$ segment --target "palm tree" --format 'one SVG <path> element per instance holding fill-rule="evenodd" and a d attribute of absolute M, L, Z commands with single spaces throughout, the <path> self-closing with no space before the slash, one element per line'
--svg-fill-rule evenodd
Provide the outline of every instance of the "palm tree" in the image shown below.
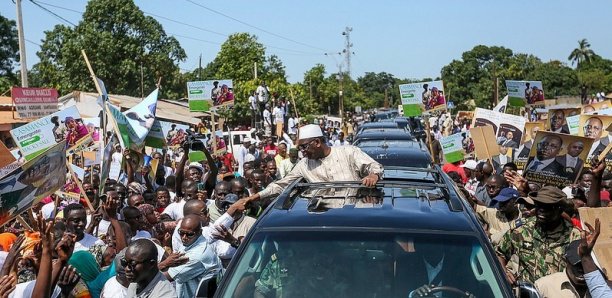
<path fill-rule="evenodd" d="M 568 60 L 572 61 L 572 66 L 575 62 L 577 64 L 577 68 L 579 68 L 582 62 L 590 62 L 592 57 L 592 56 L 596 54 L 590 48 L 590 43 L 585 39 L 581 39 L 583 40 L 578 41 L 579 45 L 578 48 L 574 49 L 571 53 L 568 58 Z"/>

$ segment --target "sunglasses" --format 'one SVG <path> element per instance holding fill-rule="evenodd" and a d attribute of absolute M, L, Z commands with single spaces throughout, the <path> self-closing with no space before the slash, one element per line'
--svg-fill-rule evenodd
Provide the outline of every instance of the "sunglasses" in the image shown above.
<path fill-rule="evenodd" d="M 129 268 L 128 267 L 133 270 L 139 264 L 145 264 L 143 263 L 154 261 L 152 260 L 147 260 L 139 262 L 137 261 L 129 261 L 124 257 L 125 258 L 121 258 L 120 261 L 121 265 L 125 268 Z"/>
<path fill-rule="evenodd" d="M 181 236 L 186 236 L 190 238 L 194 237 L 197 233 L 195 232 L 180 230 L 179 229 L 178 234 Z"/>
<path fill-rule="evenodd" d="M 301 151 L 306 150 L 312 142 L 313 142 L 316 140 L 312 140 L 304 144 L 298 145 L 298 149 Z"/>

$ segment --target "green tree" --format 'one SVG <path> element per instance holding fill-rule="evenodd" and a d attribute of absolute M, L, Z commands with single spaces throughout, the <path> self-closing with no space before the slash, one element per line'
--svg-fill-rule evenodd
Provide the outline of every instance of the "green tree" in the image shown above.
<path fill-rule="evenodd" d="M 593 55 L 595 54 L 591 48 L 590 50 L 590 43 L 586 39 L 582 39 L 578 41 L 578 48 L 574 49 L 570 54 L 568 58 L 572 63 L 573 66 L 576 62 L 577 68 L 581 68 L 580 67 L 583 62 L 588 63 L 590 62 Z"/>
<path fill-rule="evenodd" d="M 18 54 L 19 49 L 18 42 L 17 31 L 15 21 L 8 19 L 1 15 L 0 16 L 0 93 L 2 93 L 13 85 L 17 84 L 18 80 L 14 72 L 15 65 L 19 57 Z"/>
<path fill-rule="evenodd" d="M 382 107 L 385 103 L 385 90 L 387 93 L 388 104 L 394 103 L 394 96 L 398 89 L 395 77 L 391 74 L 384 72 L 378 73 L 370 72 L 366 72 L 364 76 L 357 79 L 359 85 L 363 91 L 368 96 L 369 100 L 368 106 L 374 105 L 368 108 L 375 107 Z"/>
<path fill-rule="evenodd" d="M 144 95 L 153 90 L 159 78 L 162 78 L 164 97 L 175 98 L 183 96 L 185 87 L 180 85 L 176 77 L 178 73 L 178 63 L 187 57 L 176 38 L 167 35 L 160 24 L 154 18 L 147 16 L 130 0 L 101 0 L 88 2 L 83 18 L 74 29 L 59 25 L 47 33 L 41 49 L 37 54 L 41 61 L 33 67 L 43 84 L 57 87 L 62 94 L 74 90 L 93 90 L 94 86 L 81 54 L 81 50 L 86 50 L 88 57 L 97 76 L 103 79 L 110 92 L 135 96 L 141 96 L 141 70 L 143 75 Z"/>
<path fill-rule="evenodd" d="M 525 78 L 531 80 L 538 80 L 542 81 L 546 98 L 552 98 L 556 96 L 569 95 L 579 95 L 579 80 L 576 71 L 557 60 L 556 60 L 540 64 Z"/>

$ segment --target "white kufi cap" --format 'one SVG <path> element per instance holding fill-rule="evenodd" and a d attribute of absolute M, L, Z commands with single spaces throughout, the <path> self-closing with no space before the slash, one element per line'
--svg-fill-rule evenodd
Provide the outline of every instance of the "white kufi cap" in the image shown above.
<path fill-rule="evenodd" d="M 323 137 L 322 131 L 320 127 L 317 125 L 312 124 L 308 124 L 299 128 L 299 140 L 307 139 L 312 138 Z"/>

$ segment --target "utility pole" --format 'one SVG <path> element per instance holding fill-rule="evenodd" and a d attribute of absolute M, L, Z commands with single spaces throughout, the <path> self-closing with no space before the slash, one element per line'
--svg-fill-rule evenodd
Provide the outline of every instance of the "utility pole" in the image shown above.
<path fill-rule="evenodd" d="M 353 46 L 353 45 L 350 41 L 350 33 L 353 29 L 352 28 L 347 26 L 342 34 L 343 35 L 345 36 L 345 48 L 343 51 L 344 55 L 345 53 L 345 58 L 347 70 L 347 74 L 350 79 L 351 76 L 351 54 L 355 54 L 350 50 Z"/>
<path fill-rule="evenodd" d="M 202 62 L 202 54 L 200 54 L 199 59 L 198 75 L 198 80 L 202 79 L 201 78 Z"/>
<path fill-rule="evenodd" d="M 25 42 L 24 35 L 22 15 L 21 6 L 21 0 L 16 0 L 17 23 L 18 33 L 18 38 L 20 57 L 21 79 L 22 87 L 28 87 L 27 67 L 26 56 Z"/>
<path fill-rule="evenodd" d="M 310 77 L 309 82 L 310 100 L 312 103 L 312 80 Z"/>
<path fill-rule="evenodd" d="M 339 116 L 342 117 L 344 108 L 343 105 L 343 79 L 342 65 L 340 65 L 339 68 L 339 107 L 338 105 L 339 111 Z"/>
<path fill-rule="evenodd" d="M 257 62 L 254 62 L 254 79 L 257 80 L 258 74 L 257 66 Z"/>

